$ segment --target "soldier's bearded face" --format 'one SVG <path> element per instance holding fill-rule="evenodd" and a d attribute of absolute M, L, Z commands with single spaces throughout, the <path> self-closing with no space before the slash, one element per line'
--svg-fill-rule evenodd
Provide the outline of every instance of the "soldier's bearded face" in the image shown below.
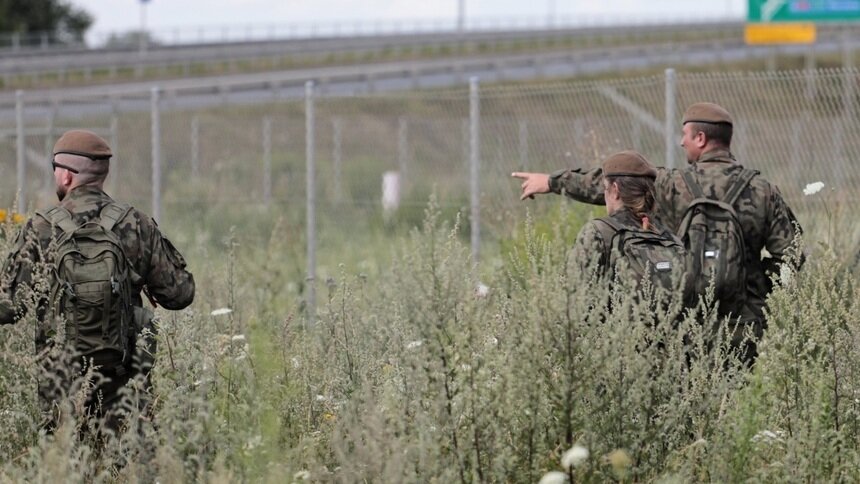
<path fill-rule="evenodd" d="M 68 192 L 68 187 L 65 181 L 64 174 L 66 170 L 60 169 L 54 170 L 54 175 L 56 187 L 56 193 L 60 202 L 64 199 Z"/>

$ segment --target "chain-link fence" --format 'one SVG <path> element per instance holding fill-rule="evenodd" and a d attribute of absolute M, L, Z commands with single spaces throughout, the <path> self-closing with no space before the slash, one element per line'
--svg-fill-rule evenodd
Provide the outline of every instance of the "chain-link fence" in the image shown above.
<path fill-rule="evenodd" d="M 443 210 L 463 212 L 463 234 L 471 234 L 475 252 L 503 235 L 524 218 L 525 204 L 519 201 L 519 183 L 509 177 L 512 170 L 548 171 L 563 167 L 596 166 L 603 157 L 619 149 L 637 149 L 657 164 L 679 167 L 685 163 L 679 144 L 681 114 L 688 103 L 714 101 L 729 109 L 736 121 L 733 150 L 739 160 L 779 186 L 805 226 L 823 228 L 821 217 L 860 198 L 860 173 L 854 160 L 860 158 L 857 69 L 764 73 L 683 73 L 605 81 L 483 86 L 474 81 L 470 89 L 322 98 L 311 86 L 305 99 L 272 99 L 268 103 L 200 109 L 178 108 L 169 94 L 152 92 L 149 111 L 121 112 L 114 98 L 112 110 L 87 108 L 101 99 L 63 99 L 35 118 L 24 113 L 0 126 L 0 141 L 6 154 L 0 186 L 3 206 L 14 205 L 16 190 L 27 209 L 53 204 L 53 183 L 48 161 L 53 140 L 66 128 L 90 128 L 106 137 L 116 153 L 107 190 L 116 197 L 153 213 L 170 235 L 187 243 L 201 244 L 225 236 L 232 225 L 261 241 L 272 235 L 295 241 L 287 257 L 299 272 L 314 275 L 316 255 L 329 272 L 338 259 L 359 260 L 366 252 L 385 250 L 385 241 L 374 234 L 419 223 L 432 192 Z M 831 191 L 813 198 L 802 195 L 805 184 L 821 180 Z M 856 219 L 842 236 L 854 244 L 858 236 Z"/>

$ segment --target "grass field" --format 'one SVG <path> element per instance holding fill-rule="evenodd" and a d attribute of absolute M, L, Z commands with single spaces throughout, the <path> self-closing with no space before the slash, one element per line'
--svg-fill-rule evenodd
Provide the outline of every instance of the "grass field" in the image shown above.
<path fill-rule="evenodd" d="M 103 450 L 77 438 L 79 428 L 90 426 L 76 410 L 87 382 L 82 380 L 62 403 L 67 419 L 55 435 L 40 435 L 34 385 L 41 377 L 33 349 L 33 320 L 0 329 L 0 416 L 0 482 L 534 482 L 553 470 L 579 482 L 715 482 L 850 481 L 860 480 L 860 372 L 857 335 L 860 330 L 860 233 L 854 212 L 858 182 L 849 162 L 858 145 L 851 136 L 835 144 L 843 73 L 823 71 L 816 76 L 817 92 L 794 105 L 780 102 L 804 91 L 806 77 L 798 73 L 680 76 L 679 97 L 714 96 L 747 122 L 737 149 L 770 179 L 777 179 L 805 230 L 808 259 L 802 271 L 776 274 L 760 359 L 752 371 L 736 361 L 707 302 L 688 314 L 670 294 L 640 294 L 624 280 L 610 287 L 581 268 L 570 248 L 581 225 L 604 210 L 551 197 L 521 204 L 509 172 L 520 165 L 517 120 L 529 121 L 529 169 L 545 170 L 576 162 L 588 167 L 616 148 L 635 147 L 657 160 L 664 148 L 662 137 L 634 132 L 635 119 L 597 94 L 600 83 L 488 87 L 482 102 L 482 249 L 480 262 L 471 259 L 462 123 L 469 111 L 463 91 L 319 101 L 319 255 L 317 280 L 306 280 L 302 105 L 297 102 L 166 115 L 164 120 L 165 232 L 186 256 L 199 286 L 194 306 L 178 313 L 161 311 L 153 420 L 136 418 L 130 431 L 110 438 Z M 116 196 L 148 208 L 150 143 L 147 114 L 120 118 Z M 397 212 L 384 215 L 379 202 L 381 172 L 397 168 L 397 117 L 409 114 L 408 172 L 412 181 Z M 260 197 L 260 119 L 274 117 L 273 200 L 267 208 Z M 663 80 L 652 76 L 605 84 L 659 114 Z M 338 116 L 344 122 L 342 179 L 336 184 L 330 122 Z M 189 128 L 193 114 L 201 120 L 200 174 L 195 178 L 189 165 Z M 317 290 L 317 317 L 307 318 L 307 288 L 312 282 Z M 4 224 L 0 256 L 9 252 L 17 226 Z M 804 185 L 824 180 L 824 191 L 806 197 Z M 0 180 L 3 193 L 13 193 L 12 176 Z M 105 125 L 105 119 L 86 119 L 80 124 Z M 45 140 L 28 140 L 37 149 Z"/>
<path fill-rule="evenodd" d="M 770 324 L 754 371 L 737 364 L 705 321 L 714 321 L 707 313 L 684 317 L 676 300 L 658 305 L 659 294 L 639 298 L 623 283 L 612 290 L 580 270 L 569 248 L 581 222 L 601 212 L 567 202 L 551 203 L 542 215 L 524 218 L 481 267 L 473 265 L 458 217 L 442 214 L 431 201 L 422 226 L 408 232 L 382 228 L 354 236 L 378 241 L 374 253 L 344 254 L 345 265 L 319 282 L 321 308 L 313 324 L 303 316 L 303 285 L 287 218 L 277 221 L 270 233 L 236 230 L 230 239 L 195 245 L 179 234 L 200 286 L 193 308 L 179 313 L 161 312 L 154 421 L 135 421 L 141 427 L 114 438 L 102 454 L 75 440 L 77 420 L 70 418 L 54 436 L 35 434 L 33 331 L 27 322 L 2 330 L 0 413 L 5 440 L 0 448 L 0 480 L 48 482 L 56 481 L 265 482 L 315 481 L 352 482 L 485 481 L 534 482 L 548 471 L 563 471 L 579 482 L 624 481 L 857 480 L 860 427 L 857 327 L 860 314 L 856 259 L 818 242 L 807 248 L 811 256 L 802 273 L 783 273 L 770 300 Z M 568 471 L 562 468 L 561 455 L 575 444 L 588 449 L 588 457 Z"/>

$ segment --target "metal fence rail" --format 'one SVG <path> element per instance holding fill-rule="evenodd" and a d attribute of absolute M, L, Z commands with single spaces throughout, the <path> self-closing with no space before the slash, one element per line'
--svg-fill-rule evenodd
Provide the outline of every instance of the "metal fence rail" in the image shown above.
<path fill-rule="evenodd" d="M 220 64 L 226 65 L 228 70 L 236 70 L 239 64 L 288 68 L 327 61 L 349 63 L 363 58 L 404 57 L 420 58 L 449 56 L 453 53 L 468 55 L 510 49 L 564 47 L 567 51 L 617 45 L 638 46 L 671 43 L 675 45 L 692 41 L 735 42 L 742 37 L 742 23 L 709 22 L 700 24 L 647 26 L 634 28 L 627 26 L 599 28 L 478 31 L 429 33 L 418 32 L 373 36 L 262 40 L 230 43 L 154 46 L 139 52 L 137 46 L 118 46 L 100 49 L 90 49 L 80 46 L 57 51 L 13 52 L 0 56 L 0 73 L 5 84 L 30 85 L 45 83 L 60 85 L 73 81 L 88 82 L 95 78 L 110 81 L 156 75 L 163 77 L 189 75 L 209 66 Z M 822 31 L 822 39 L 835 39 L 839 31 L 836 27 Z"/>
<path fill-rule="evenodd" d="M 0 178 L 0 205 L 13 205 L 17 194 L 28 209 L 52 204 L 53 188 L 47 162 L 51 143 L 63 128 L 75 126 L 95 129 L 109 139 L 116 154 L 108 189 L 118 197 L 154 212 L 159 222 L 191 244 L 224 236 L 230 225 L 241 225 L 246 232 L 279 230 L 296 245 L 308 248 L 289 255 L 311 282 L 304 294 L 312 307 L 314 282 L 336 271 L 332 261 L 359 257 L 366 250 L 379 250 L 378 241 L 363 236 L 367 228 L 420 223 L 429 195 L 434 192 L 443 210 L 463 212 L 476 254 L 522 221 L 525 204 L 518 200 L 518 185 L 508 175 L 515 170 L 548 171 L 567 166 L 596 166 L 604 156 L 621 149 L 637 149 L 657 164 L 683 166 L 678 120 L 687 104 L 711 100 L 727 107 L 736 121 L 733 150 L 738 159 L 778 185 L 813 237 L 823 237 L 823 209 L 836 214 L 860 200 L 860 170 L 854 161 L 860 158 L 858 74 L 856 68 L 768 73 L 689 73 L 668 71 L 663 75 L 604 81 L 502 86 L 472 82 L 470 88 L 321 98 L 317 85 L 305 85 L 305 98 L 274 100 L 264 106 L 171 109 L 159 90 L 150 92 L 150 112 L 124 112 L 115 106 L 84 116 L 79 111 L 82 100 L 68 99 L 58 103 L 50 116 L 41 121 L 25 116 L 26 104 L 21 104 L 17 121 L 0 124 L 0 145 L 7 154 L 0 169 L 18 176 Z M 813 198 L 801 194 L 806 183 L 822 180 L 829 190 Z M 842 240 L 857 244 L 860 233 L 856 220 L 840 233 Z M 529 205 L 539 210 L 548 203 Z"/>
<path fill-rule="evenodd" d="M 622 26 L 646 30 L 650 28 L 669 29 L 683 29 L 692 24 L 741 23 L 742 17 L 726 15 L 722 17 L 702 14 L 681 15 L 670 17 L 644 18 L 639 15 L 624 16 L 616 14 L 606 16 L 573 15 L 543 16 L 468 18 L 461 24 L 457 18 L 369 20 L 354 20 L 277 24 L 186 25 L 175 27 L 146 28 L 145 38 L 149 41 L 149 47 L 257 42 L 261 41 L 395 36 L 421 34 L 483 33 L 487 32 L 552 30 L 557 29 L 586 31 L 597 29 L 610 29 Z M 32 54 L 77 50 L 82 48 L 99 49 L 139 49 L 140 30 L 123 31 L 102 31 L 90 33 L 87 40 L 56 36 L 53 32 L 0 33 L 0 55 L 9 55 L 17 53 Z"/>

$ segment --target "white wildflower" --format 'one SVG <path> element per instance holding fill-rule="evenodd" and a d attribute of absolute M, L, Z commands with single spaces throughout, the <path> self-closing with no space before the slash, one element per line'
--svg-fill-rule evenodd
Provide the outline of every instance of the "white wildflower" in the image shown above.
<path fill-rule="evenodd" d="M 489 287 L 482 283 L 477 284 L 476 292 L 476 296 L 481 297 L 486 297 L 489 293 Z"/>
<path fill-rule="evenodd" d="M 416 340 L 411 342 L 410 342 L 406 345 L 406 349 L 410 349 L 409 350 L 418 348 L 422 346 L 424 341 L 420 340 Z"/>
<path fill-rule="evenodd" d="M 323 402 L 327 401 L 327 398 L 323 395 L 319 394 L 314 398 L 319 402 Z"/>
<path fill-rule="evenodd" d="M 295 357 L 294 356 L 291 360 L 292 365 L 294 369 L 299 369 L 301 366 L 301 362 L 299 358 Z"/>
<path fill-rule="evenodd" d="M 460 365 L 460 369 L 463 371 L 467 372 L 471 370 L 472 369 L 471 365 L 465 363 Z"/>
<path fill-rule="evenodd" d="M 791 267 L 787 264 L 780 264 L 780 282 L 782 286 L 789 285 L 792 281 L 794 276 L 794 272 Z"/>
<path fill-rule="evenodd" d="M 819 181 L 813 183 L 807 184 L 803 191 L 803 195 L 809 196 L 819 192 L 825 186 L 824 183 Z"/>
<path fill-rule="evenodd" d="M 754 435 L 751 440 L 753 442 L 774 443 L 772 442 L 783 442 L 783 439 L 786 435 L 784 431 L 778 430 L 777 431 L 763 430 Z"/>
<path fill-rule="evenodd" d="M 252 450 L 257 447 L 259 447 L 262 443 L 262 436 L 260 435 L 256 435 L 247 441 L 243 446 L 245 450 Z"/>
<path fill-rule="evenodd" d="M 210 314 L 213 316 L 219 316 L 226 315 L 232 313 L 232 309 L 228 308 L 218 308 L 220 309 L 213 310 Z"/>
<path fill-rule="evenodd" d="M 309 480 L 310 478 L 310 474 L 307 470 L 303 470 L 295 473 L 293 477 L 294 480 Z"/>
<path fill-rule="evenodd" d="M 567 482 L 567 475 L 561 472 L 557 471 L 551 471 L 547 473 L 540 479 L 539 484 L 563 484 Z"/>
<path fill-rule="evenodd" d="M 243 334 L 240 334 L 232 336 L 231 340 L 233 343 L 244 342 L 245 342 L 246 339 L 244 335 Z"/>
<path fill-rule="evenodd" d="M 498 338 L 492 335 L 487 338 L 486 343 L 491 346 L 497 346 L 499 342 Z"/>
<path fill-rule="evenodd" d="M 569 470 L 574 467 L 577 467 L 586 461 L 589 456 L 589 452 L 587 448 L 579 445 L 575 445 L 565 452 L 562 457 L 561 462 L 563 469 Z"/>

